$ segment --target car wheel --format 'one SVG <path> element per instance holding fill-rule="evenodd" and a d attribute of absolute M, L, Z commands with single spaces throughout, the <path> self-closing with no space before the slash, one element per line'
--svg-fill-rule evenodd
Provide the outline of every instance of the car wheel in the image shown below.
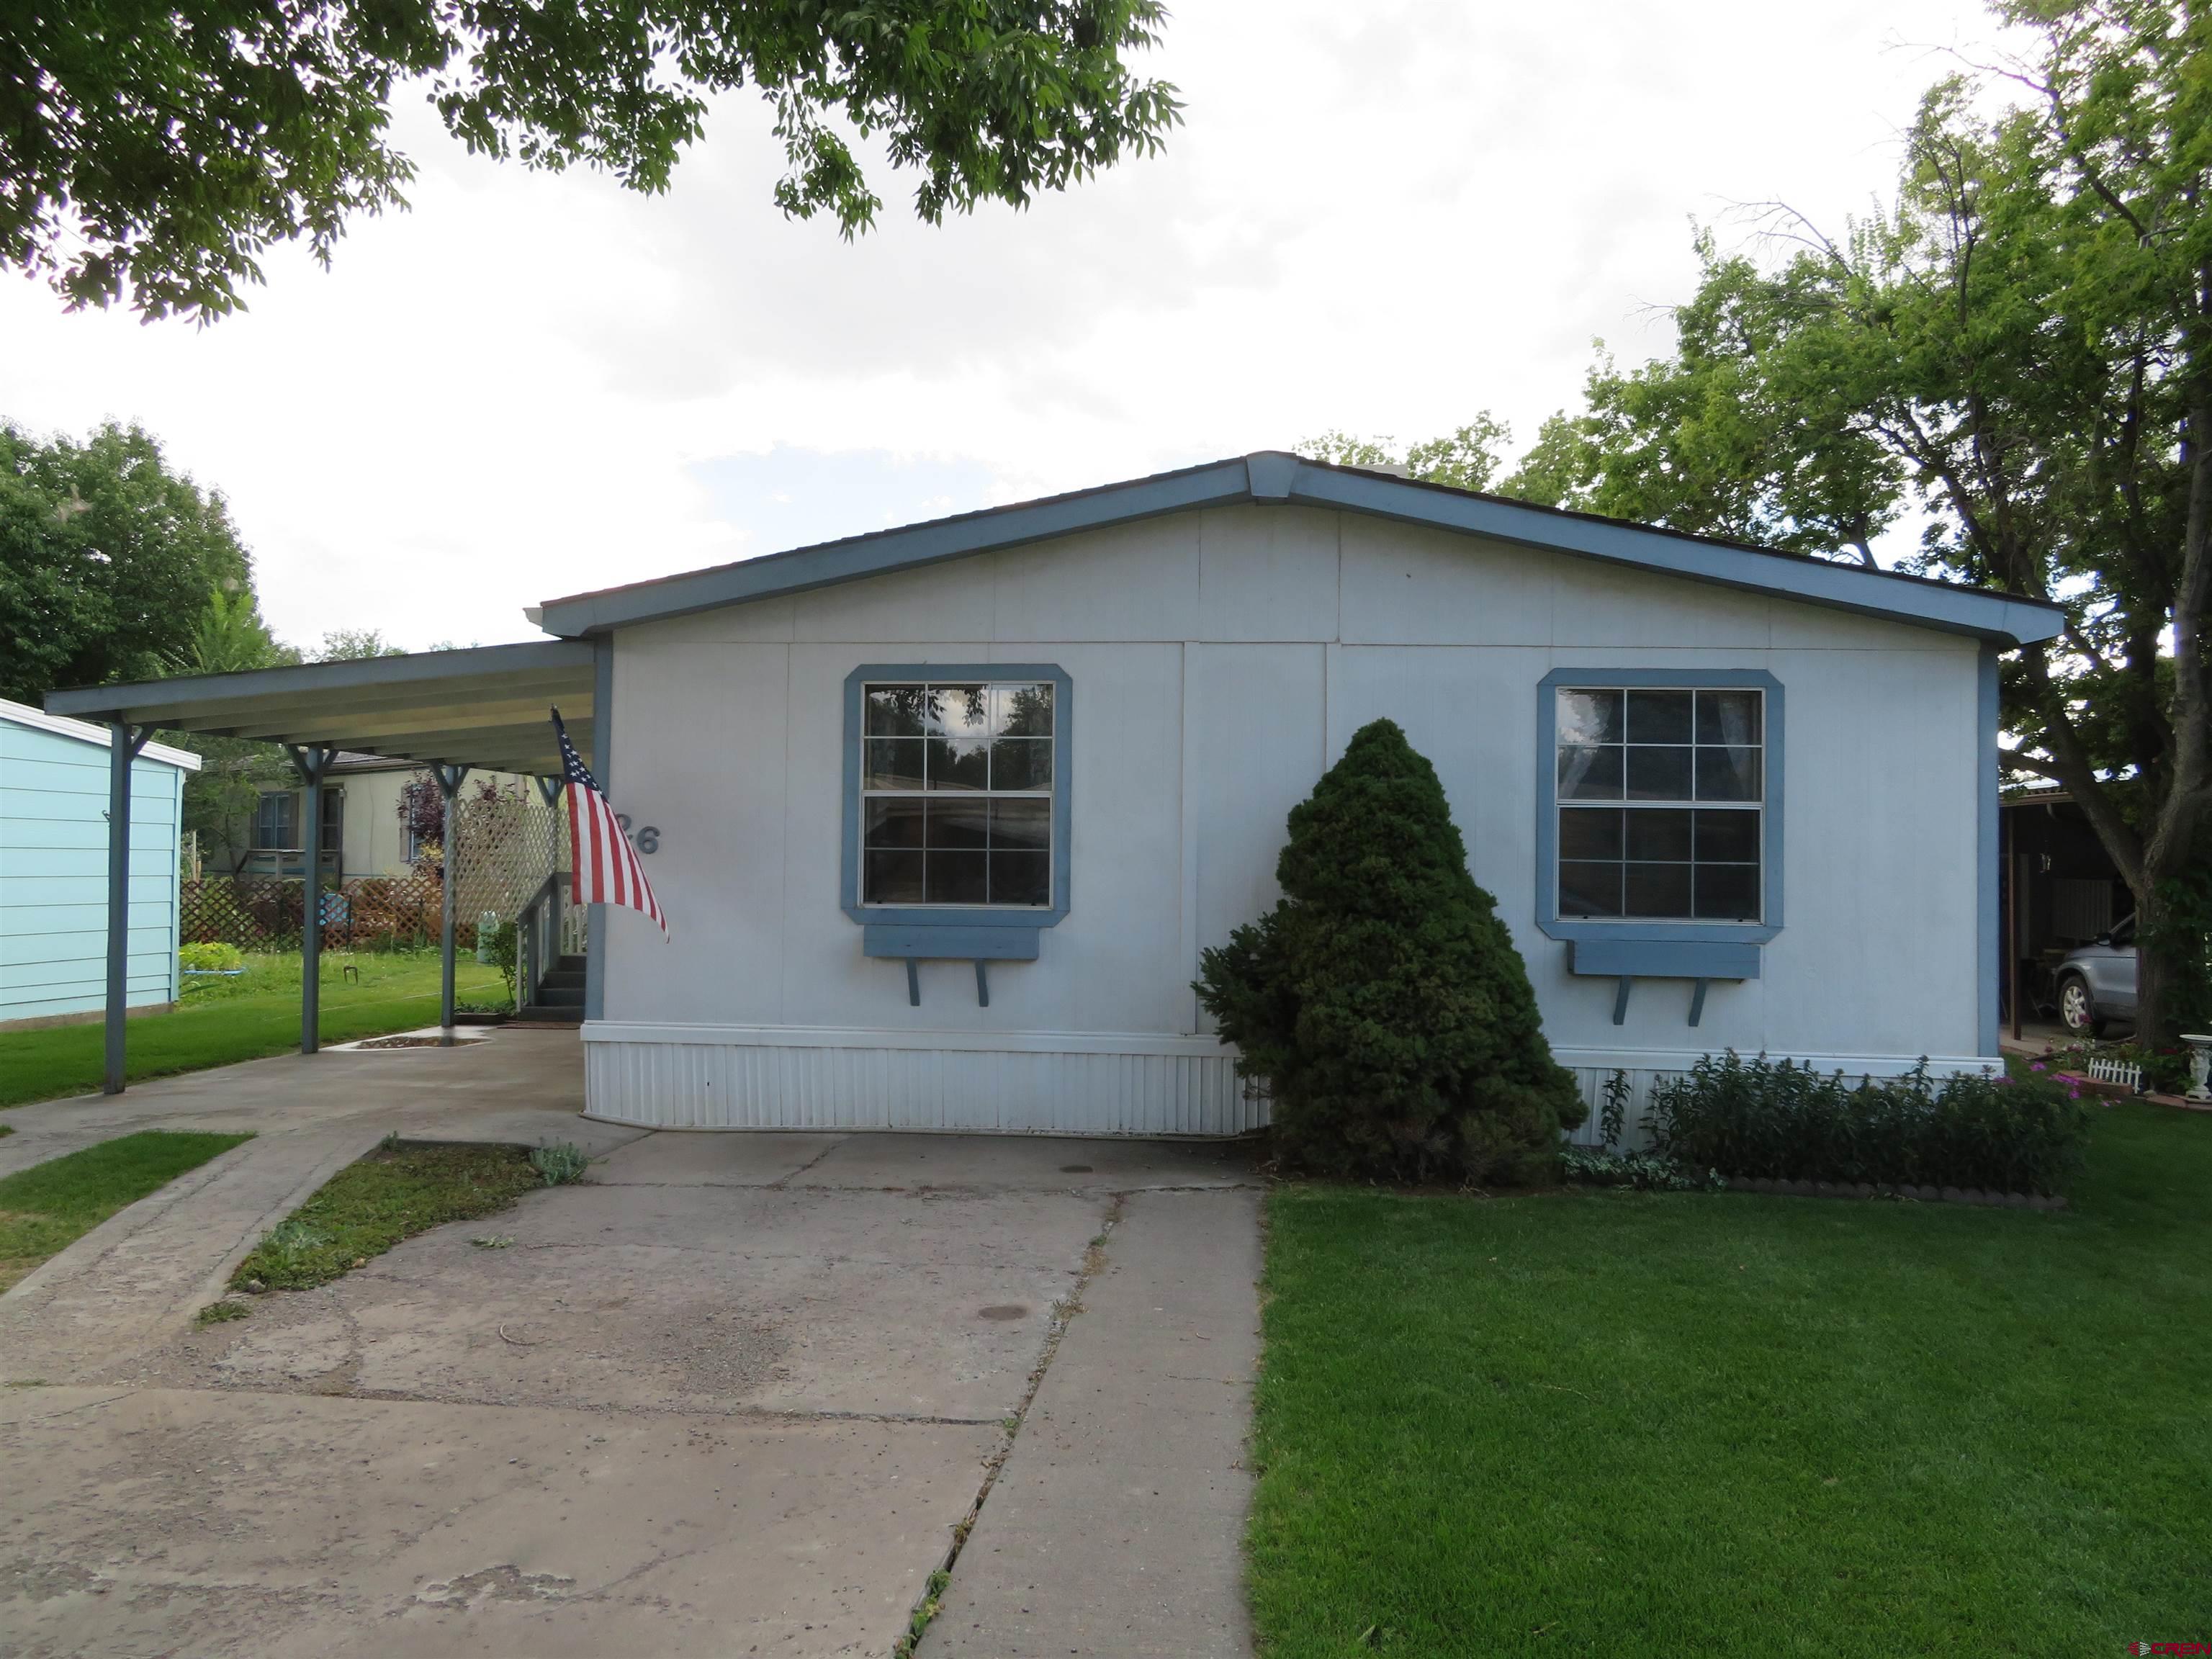
<path fill-rule="evenodd" d="M 2062 1022 L 2069 1031 L 2077 1036 L 2097 1036 L 2102 1034 L 2106 1022 L 2098 1016 L 2087 983 L 2079 976 L 2069 976 L 2062 981 L 2059 989 L 2059 1011 Z"/>

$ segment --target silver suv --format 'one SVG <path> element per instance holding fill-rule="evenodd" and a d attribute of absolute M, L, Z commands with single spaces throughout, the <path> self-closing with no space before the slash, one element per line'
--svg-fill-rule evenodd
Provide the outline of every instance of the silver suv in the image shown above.
<path fill-rule="evenodd" d="M 2138 960 L 2136 947 L 2134 918 L 2130 916 L 2091 943 L 2067 953 L 2054 974 L 2059 1017 L 2069 1032 L 2084 1036 L 2101 1036 L 2112 1020 L 2132 1024 L 2136 1012 Z"/>

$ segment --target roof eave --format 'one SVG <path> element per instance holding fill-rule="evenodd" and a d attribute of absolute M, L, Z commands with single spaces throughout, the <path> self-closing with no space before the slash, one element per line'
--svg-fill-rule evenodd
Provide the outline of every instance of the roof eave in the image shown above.
<path fill-rule="evenodd" d="M 1913 580 L 1853 565 L 1759 550 L 1463 491 L 1434 489 L 1375 473 L 1301 464 L 1289 489 L 1291 501 L 1364 514 L 1672 575 L 2017 646 L 2055 637 L 2063 631 L 2063 615 L 2057 607 L 1935 581 Z"/>
<path fill-rule="evenodd" d="M 1199 507 L 1240 503 L 1296 504 L 1369 514 L 1719 585 L 2013 646 L 2053 638 L 2063 630 L 2063 613 L 2040 603 L 1536 506 L 1273 452 L 1265 452 L 1171 473 L 812 546 L 702 571 L 544 602 L 537 618 L 549 633 L 572 640 L 625 626 L 773 598 Z"/>
<path fill-rule="evenodd" d="M 295 665 L 226 674 L 182 677 L 156 681 L 70 689 L 50 692 L 44 702 L 47 712 L 88 719 L 129 718 L 133 711 L 206 701 L 286 696 L 299 693 L 391 687 L 473 674 L 590 667 L 592 657 L 589 643 L 568 640 L 550 641 Z"/>
<path fill-rule="evenodd" d="M 635 623 L 661 620 L 732 605 L 777 597 L 1198 507 L 1250 499 L 1246 463 L 1243 458 L 1170 474 L 815 545 L 674 576 L 545 601 L 536 609 L 538 623 L 556 636 L 574 639 Z"/>

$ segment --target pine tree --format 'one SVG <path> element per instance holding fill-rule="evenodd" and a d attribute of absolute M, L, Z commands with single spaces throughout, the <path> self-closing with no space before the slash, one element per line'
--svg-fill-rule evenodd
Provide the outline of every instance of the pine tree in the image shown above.
<path fill-rule="evenodd" d="M 1474 881 L 1438 777 L 1394 722 L 1381 720 L 1363 728 L 1307 800 L 1292 811 L 1277 875 L 1285 896 L 1272 913 L 1204 954 L 1196 988 L 1225 1040 L 1241 1048 L 1240 1071 L 1269 1082 L 1279 1147 L 1291 1162 L 1322 1173 L 1530 1182 L 1554 1169 L 1560 1134 L 1585 1115 L 1571 1076 L 1553 1060 L 1523 963 L 1487 892 Z"/>

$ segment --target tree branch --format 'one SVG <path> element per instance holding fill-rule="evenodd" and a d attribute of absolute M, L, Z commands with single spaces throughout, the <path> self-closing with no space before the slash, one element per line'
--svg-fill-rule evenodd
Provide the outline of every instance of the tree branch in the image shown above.
<path fill-rule="evenodd" d="M 2118 811 L 2064 708 L 2064 700 L 2051 679 L 2046 647 L 2031 647 L 2022 653 L 2021 666 L 2045 719 L 2041 743 L 2053 754 L 2055 770 L 2051 774 L 2067 785 L 2131 890 L 2140 898 L 2146 888 L 2142 840 Z"/>
<path fill-rule="evenodd" d="M 2028 755 L 2019 750 L 2000 749 L 2000 766 L 2007 769 L 2029 772 L 2058 781 L 2065 781 L 2065 772 L 2056 762 Z"/>

